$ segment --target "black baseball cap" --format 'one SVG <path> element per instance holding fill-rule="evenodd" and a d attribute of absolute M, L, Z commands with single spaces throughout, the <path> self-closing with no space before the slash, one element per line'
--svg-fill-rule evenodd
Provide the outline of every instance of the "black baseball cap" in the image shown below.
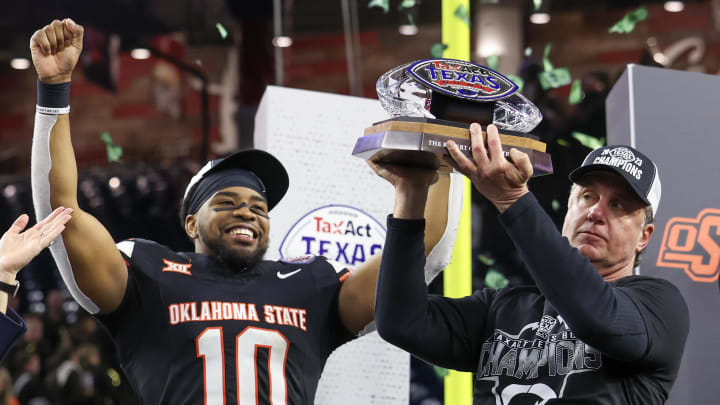
<path fill-rule="evenodd" d="M 606 171 L 620 175 L 630 186 L 640 199 L 647 205 L 652 207 L 653 215 L 656 215 L 660 200 L 661 192 L 661 185 L 656 164 L 647 156 L 632 147 L 624 145 L 612 145 L 598 148 L 590 152 L 585 158 L 581 166 L 571 172 L 568 178 L 575 183 L 589 172 Z"/>
<path fill-rule="evenodd" d="M 279 160 L 271 154 L 265 151 L 256 149 L 248 149 L 233 153 L 225 157 L 209 161 L 192 177 L 185 190 L 183 198 L 183 210 L 185 210 L 191 191 L 195 185 L 200 183 L 204 178 L 210 174 L 229 169 L 244 169 L 252 172 L 263 184 L 265 188 L 264 192 L 267 197 L 268 210 L 271 210 L 283 197 L 286 193 L 289 186 L 289 177 L 287 171 Z M 185 212 L 180 213 L 184 216 Z"/>

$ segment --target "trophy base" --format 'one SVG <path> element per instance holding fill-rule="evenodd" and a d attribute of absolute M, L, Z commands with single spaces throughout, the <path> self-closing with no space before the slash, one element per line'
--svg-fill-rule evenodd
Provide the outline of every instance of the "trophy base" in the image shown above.
<path fill-rule="evenodd" d="M 357 139 L 352 155 L 366 160 L 427 168 L 445 172 L 452 172 L 453 168 L 444 161 L 443 155 L 449 155 L 445 146 L 448 140 L 453 140 L 464 154 L 471 158 L 471 146 L 469 124 L 434 119 L 411 117 L 400 117 L 376 123 L 365 130 L 365 135 Z M 527 154 L 533 167 L 533 176 L 551 174 L 553 170 L 550 156 L 546 151 L 545 144 L 532 135 L 505 130 L 500 136 L 503 152 L 508 158 L 509 150 L 513 147 Z M 484 131 L 482 137 L 487 137 Z"/>

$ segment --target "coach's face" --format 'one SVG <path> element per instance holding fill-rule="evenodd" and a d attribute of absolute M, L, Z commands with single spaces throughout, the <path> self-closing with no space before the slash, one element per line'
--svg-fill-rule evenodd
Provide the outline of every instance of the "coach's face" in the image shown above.
<path fill-rule="evenodd" d="M 579 250 L 581 254 L 589 258 L 600 274 L 609 281 L 631 274 L 635 256 L 647 246 L 654 229 L 652 224 L 644 225 L 646 207 L 629 186 L 620 176 L 606 172 L 594 172 L 585 176 L 572 188 L 562 232 L 563 236 L 567 237 L 571 245 Z"/>
<path fill-rule="evenodd" d="M 186 229 L 190 237 L 194 239 L 197 252 L 207 254 L 215 257 L 236 271 L 251 267 L 262 259 L 268 247 L 269 231 L 268 204 L 266 200 L 257 191 L 244 187 L 229 187 L 216 192 L 186 223 Z"/>

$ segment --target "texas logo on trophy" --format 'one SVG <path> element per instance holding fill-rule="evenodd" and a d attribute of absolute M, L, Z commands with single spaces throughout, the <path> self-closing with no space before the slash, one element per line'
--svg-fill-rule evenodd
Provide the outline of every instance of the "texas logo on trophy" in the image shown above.
<path fill-rule="evenodd" d="M 377 81 L 376 88 L 382 106 L 393 118 L 375 123 L 364 131 L 364 135 L 357 139 L 353 152 L 354 156 L 376 161 L 432 168 L 444 172 L 451 172 L 452 168 L 444 162 L 443 155 L 447 155 L 446 142 L 452 139 L 467 156 L 471 157 L 470 123 L 477 122 L 484 126 L 493 124 L 498 127 L 503 150 L 507 158 L 512 147 L 528 154 L 536 176 L 552 173 L 552 163 L 545 144 L 529 133 L 543 119 L 539 109 L 530 101 L 517 91 L 519 87 L 507 77 L 487 67 L 466 61 L 447 59 L 431 59 L 417 61 L 396 67 L 382 75 Z"/>

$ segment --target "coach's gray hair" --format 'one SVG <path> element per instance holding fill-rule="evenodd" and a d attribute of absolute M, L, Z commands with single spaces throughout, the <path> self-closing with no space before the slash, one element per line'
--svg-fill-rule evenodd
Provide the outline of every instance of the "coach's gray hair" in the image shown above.
<path fill-rule="evenodd" d="M 652 206 L 648 205 L 645 209 L 645 215 L 642 227 L 643 229 L 647 225 L 654 223 L 654 217 L 653 213 Z M 641 262 L 645 252 L 646 247 L 636 254 L 634 261 L 633 267 L 638 267 Z"/>

